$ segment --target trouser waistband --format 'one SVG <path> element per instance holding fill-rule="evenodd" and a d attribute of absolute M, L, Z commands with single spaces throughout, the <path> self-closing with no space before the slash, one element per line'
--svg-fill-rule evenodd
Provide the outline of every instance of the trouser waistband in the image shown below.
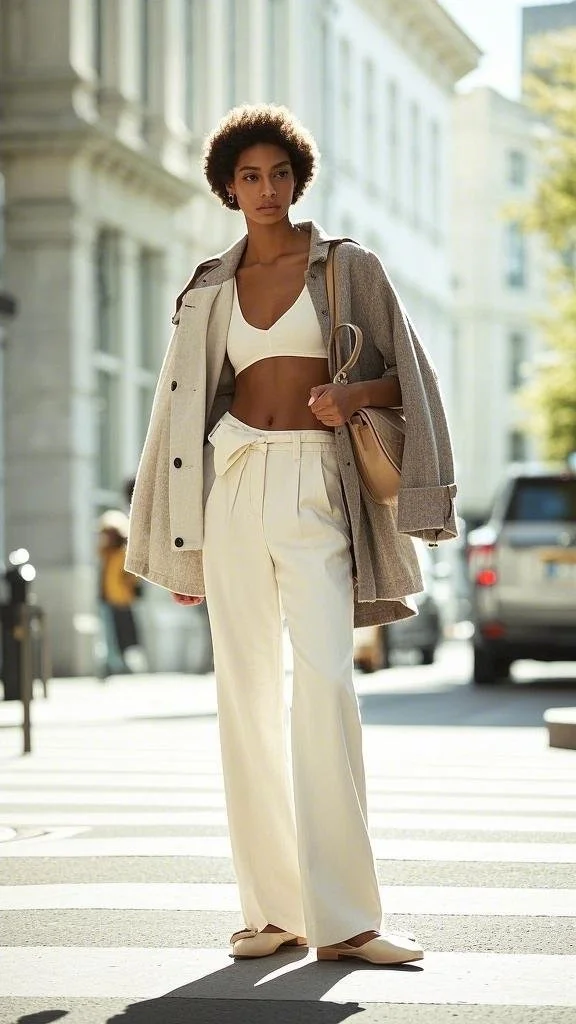
<path fill-rule="evenodd" d="M 270 444 L 277 450 L 291 450 L 295 459 L 300 459 L 302 447 L 336 445 L 333 432 L 312 429 L 300 430 L 272 431 L 255 428 L 242 422 L 229 413 L 225 413 L 217 423 L 208 436 L 208 439 L 215 449 L 214 464 L 216 475 L 221 476 L 240 458 L 251 450 L 266 450 Z"/>

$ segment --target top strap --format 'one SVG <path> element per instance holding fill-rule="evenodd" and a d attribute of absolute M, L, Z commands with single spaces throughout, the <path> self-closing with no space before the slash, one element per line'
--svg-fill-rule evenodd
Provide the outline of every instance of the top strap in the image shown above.
<path fill-rule="evenodd" d="M 362 330 L 356 325 L 347 322 L 337 323 L 337 299 L 336 278 L 334 260 L 334 254 L 336 247 L 339 243 L 334 243 L 330 245 L 326 263 L 326 282 L 331 331 L 329 347 L 333 352 L 336 372 L 332 382 L 344 384 L 348 384 L 348 371 L 357 363 L 363 344 L 363 337 Z M 355 341 L 353 349 L 348 360 L 343 364 L 339 333 L 344 326 L 353 333 Z"/>

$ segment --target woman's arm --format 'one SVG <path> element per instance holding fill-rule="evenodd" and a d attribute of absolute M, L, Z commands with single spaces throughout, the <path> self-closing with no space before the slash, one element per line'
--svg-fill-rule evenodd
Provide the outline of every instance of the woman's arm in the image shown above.
<path fill-rule="evenodd" d="M 366 381 L 354 382 L 345 385 L 333 383 L 312 388 L 310 402 L 311 410 L 320 422 L 329 426 L 340 426 L 350 419 L 357 410 L 363 407 L 394 408 L 402 406 L 402 396 L 398 379 L 395 375 Z"/>
<path fill-rule="evenodd" d="M 351 393 L 350 400 L 355 407 L 354 412 L 363 407 L 394 408 L 402 406 L 402 395 L 399 381 L 397 376 L 390 376 L 378 379 L 350 383 L 346 386 Z"/>

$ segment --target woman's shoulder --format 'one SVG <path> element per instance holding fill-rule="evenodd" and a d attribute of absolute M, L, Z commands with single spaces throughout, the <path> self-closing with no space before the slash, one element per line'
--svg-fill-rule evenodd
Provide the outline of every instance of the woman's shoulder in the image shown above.
<path fill-rule="evenodd" d="M 350 273 L 364 275 L 369 278 L 380 277 L 386 273 L 380 257 L 372 250 L 350 238 L 343 238 L 336 243 L 335 261 L 346 268 Z"/>

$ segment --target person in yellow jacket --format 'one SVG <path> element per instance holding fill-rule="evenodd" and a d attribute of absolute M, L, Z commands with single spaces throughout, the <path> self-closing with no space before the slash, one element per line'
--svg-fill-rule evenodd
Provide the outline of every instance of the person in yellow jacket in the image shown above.
<path fill-rule="evenodd" d="M 125 571 L 124 567 L 129 519 L 123 511 L 113 509 L 103 513 L 98 522 L 98 550 L 100 566 L 100 606 L 103 623 L 106 653 L 100 670 L 103 676 L 148 670 L 146 659 L 140 640 L 134 610 L 135 603 L 141 592 L 141 585 L 136 577 Z"/>

